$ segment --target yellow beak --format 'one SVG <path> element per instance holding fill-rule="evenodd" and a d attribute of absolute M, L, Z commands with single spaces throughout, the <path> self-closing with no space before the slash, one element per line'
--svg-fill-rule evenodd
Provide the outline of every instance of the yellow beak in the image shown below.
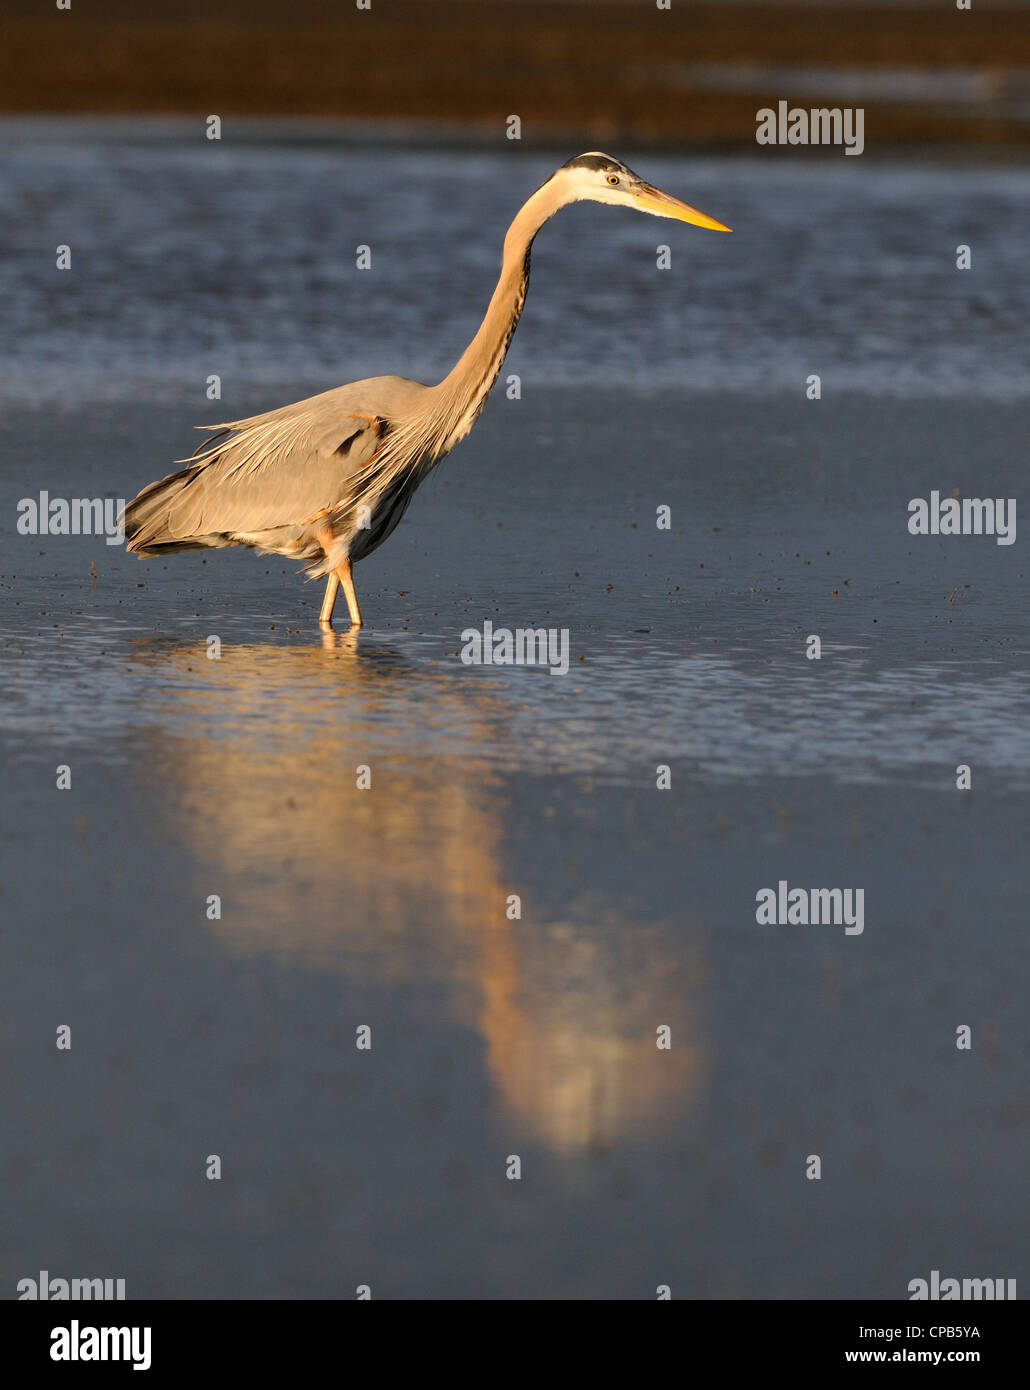
<path fill-rule="evenodd" d="M 634 194 L 634 202 L 639 208 L 652 214 L 676 219 L 708 229 L 730 233 L 732 229 L 677 199 L 651 186 L 647 186 Z"/>

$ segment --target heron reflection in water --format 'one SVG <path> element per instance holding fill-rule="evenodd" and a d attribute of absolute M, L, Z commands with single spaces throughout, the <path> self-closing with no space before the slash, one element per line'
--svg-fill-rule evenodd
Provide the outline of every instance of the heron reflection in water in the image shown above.
<path fill-rule="evenodd" d="M 338 591 L 342 586 L 353 627 L 362 623 L 351 566 L 375 550 L 395 529 L 423 478 L 470 432 L 498 375 L 521 314 L 528 288 L 531 246 L 542 225 L 560 209 L 579 200 L 613 204 L 719 231 L 731 229 L 649 184 L 613 157 L 595 151 L 569 160 L 532 194 L 512 221 L 505 238 L 500 276 L 479 330 L 450 373 L 434 387 L 398 376 L 383 376 L 352 383 L 263 414 L 210 427 L 219 431 L 177 472 L 149 485 L 126 507 L 123 520 L 128 549 L 145 557 L 179 550 L 242 545 L 304 561 L 311 576 L 328 578 L 319 622 L 330 625 Z"/>
<path fill-rule="evenodd" d="M 280 962 L 342 978 L 360 995 L 375 983 L 398 991 L 398 1025 L 445 1033 L 456 1024 L 482 1040 L 469 1066 L 483 1066 L 499 1113 L 555 1152 L 605 1151 L 624 1138 L 661 1130 L 696 1099 L 706 1067 L 697 1009 L 704 967 L 690 920 L 655 918 L 633 900 L 597 894 L 586 866 L 541 894 L 513 866 L 519 821 L 547 809 L 525 803 L 509 768 L 525 776 L 526 760 L 508 700 L 476 682 L 455 681 L 452 673 L 415 663 L 389 644 L 359 645 L 356 633 L 324 633 L 324 646 L 223 643 L 220 661 L 197 661 L 197 642 L 144 638 L 133 645 L 131 663 L 145 670 L 146 720 L 134 735 L 141 778 L 160 765 L 163 839 L 183 863 L 180 891 L 186 901 L 202 900 L 213 882 L 223 885 L 223 916 L 199 924 L 229 957 Z M 672 1027 L 672 1050 L 656 1048 L 656 1026 Z M 358 791 L 356 770 L 371 767 L 372 790 Z M 506 915 L 512 893 L 522 899 L 521 921 Z"/>

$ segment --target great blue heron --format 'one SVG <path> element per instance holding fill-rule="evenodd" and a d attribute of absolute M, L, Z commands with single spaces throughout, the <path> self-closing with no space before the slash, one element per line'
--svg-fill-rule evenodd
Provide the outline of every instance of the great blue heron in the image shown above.
<path fill-rule="evenodd" d="M 500 276 L 478 332 L 447 377 L 433 387 L 393 375 L 351 383 L 267 413 L 207 428 L 218 430 L 177 472 L 146 487 L 125 509 L 124 530 L 129 550 L 146 557 L 179 550 L 240 544 L 307 562 L 311 576 L 329 576 L 319 623 L 329 626 L 339 586 L 343 586 L 352 625 L 362 624 L 352 577 L 352 565 L 376 549 L 394 530 L 424 476 L 472 429 L 499 372 L 522 311 L 527 290 L 532 242 L 544 222 L 565 205 L 582 200 L 614 204 L 720 231 L 731 229 L 643 181 L 620 161 L 597 151 L 570 159 L 526 200 L 506 232 Z"/>

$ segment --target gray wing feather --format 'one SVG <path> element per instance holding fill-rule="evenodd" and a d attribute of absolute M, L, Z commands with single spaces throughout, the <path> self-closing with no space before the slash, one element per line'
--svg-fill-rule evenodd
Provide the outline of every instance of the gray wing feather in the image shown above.
<path fill-rule="evenodd" d="M 223 432 L 209 441 L 176 473 L 149 486 L 125 509 L 125 531 L 130 549 L 144 553 L 150 548 L 213 543 L 210 538 L 267 531 L 279 527 L 302 525 L 322 513 L 350 504 L 361 488 L 361 477 L 379 453 L 396 417 L 404 415 L 427 389 L 416 382 L 390 377 L 355 383 L 258 416 L 208 427 Z"/>

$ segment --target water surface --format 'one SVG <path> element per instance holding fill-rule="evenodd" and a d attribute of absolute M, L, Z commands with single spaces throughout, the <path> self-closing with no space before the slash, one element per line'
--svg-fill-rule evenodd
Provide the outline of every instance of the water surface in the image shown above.
<path fill-rule="evenodd" d="M 1024 544 L 908 535 L 907 502 L 930 491 L 1019 498 L 1027 430 L 1023 282 L 1012 270 L 1023 173 L 655 160 L 641 171 L 741 229 L 729 240 L 583 208 L 545 230 L 511 368 L 524 376 L 520 401 L 497 394 L 471 437 L 423 488 L 394 538 L 355 572 L 368 628 L 322 636 L 314 624 L 321 595 L 281 561 L 233 551 L 143 564 L 99 538 L 17 535 L 17 502 L 24 496 L 128 496 L 193 446 L 193 422 L 260 409 L 352 375 L 449 367 L 487 294 L 505 216 L 544 170 L 527 158 L 249 143 L 245 151 L 107 136 L 65 147 L 40 128 L 5 161 L 18 212 L 3 231 L 11 307 L 0 437 L 0 724 L 6 787 L 0 812 L 0 1009 L 5 1107 L 0 1288 L 32 1275 L 126 1277 L 129 1297 L 349 1297 L 366 1282 L 376 1297 L 649 1297 L 664 1283 L 679 1297 L 901 1297 L 926 1272 L 1030 1280 L 1022 1187 L 1027 1133 L 1026 931 L 1030 698 Z M 865 889 L 865 929 L 757 926 L 754 894 L 779 882 Z M 461 632 L 484 623 L 566 629 L 571 671 L 461 664 Z M 74 242 L 74 279 L 55 280 L 49 246 Z M 976 244 L 976 279 L 951 270 L 956 239 Z M 359 240 L 373 244 L 375 271 L 361 279 L 350 255 Z M 654 271 L 655 235 L 675 241 L 672 273 Z M 808 403 L 799 384 L 810 369 L 824 374 L 824 399 Z M 203 400 L 207 372 L 223 375 L 223 402 Z M 381 196 L 384 159 L 398 190 L 392 207 Z M 955 1050 L 960 1024 L 973 1027 L 973 1052 Z M 822 1181 L 804 1180 L 809 1154 L 823 1158 Z M 55 1050 L 57 1025 L 72 1027 L 72 1051 Z"/>

